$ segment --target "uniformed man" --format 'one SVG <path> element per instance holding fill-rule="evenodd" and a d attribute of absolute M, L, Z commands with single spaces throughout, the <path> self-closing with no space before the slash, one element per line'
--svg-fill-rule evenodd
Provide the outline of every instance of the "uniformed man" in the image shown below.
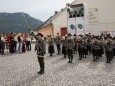
<path fill-rule="evenodd" d="M 50 53 L 50 56 L 53 56 L 54 50 L 55 52 L 54 47 L 54 40 L 53 36 L 49 36 L 48 43 L 49 44 L 48 49 L 48 53 Z"/>
<path fill-rule="evenodd" d="M 73 53 L 74 45 L 74 41 L 71 37 L 71 36 L 70 32 L 67 36 L 67 43 L 66 44 L 68 57 L 69 59 L 68 63 L 72 63 L 73 59 Z"/>
<path fill-rule="evenodd" d="M 62 53 L 64 56 L 64 58 L 66 58 L 67 52 L 66 44 L 67 42 L 67 37 L 66 34 L 63 38 L 62 36 Z"/>
<path fill-rule="evenodd" d="M 113 58 L 115 55 L 115 37 L 113 37 Z"/>
<path fill-rule="evenodd" d="M 102 39 L 98 36 L 97 38 L 98 42 L 98 60 L 100 56 L 101 57 L 102 57 L 103 51 L 103 43 Z"/>
<path fill-rule="evenodd" d="M 91 46 L 93 57 L 93 61 L 97 61 L 98 59 L 98 42 L 95 36 L 93 36 L 92 39 L 92 46 Z"/>
<path fill-rule="evenodd" d="M 56 54 L 60 54 L 61 47 L 60 49 L 61 42 L 61 38 L 59 33 L 58 32 L 55 40 L 57 48 L 58 53 Z"/>
<path fill-rule="evenodd" d="M 113 49 L 112 39 L 111 41 L 110 37 L 107 37 L 105 40 L 104 46 L 105 50 L 106 59 L 107 59 L 106 63 L 110 63 L 112 59 L 113 55 L 112 57 L 113 53 L 112 51 Z"/>
<path fill-rule="evenodd" d="M 87 52 L 90 57 L 91 51 L 91 37 L 89 35 L 87 38 Z"/>
<path fill-rule="evenodd" d="M 82 36 L 80 34 L 77 39 L 77 45 L 78 49 L 79 59 L 77 60 L 82 60 L 83 56 L 83 43 Z"/>
<path fill-rule="evenodd" d="M 39 70 L 38 74 L 44 74 L 45 63 L 44 62 L 44 56 L 46 52 L 45 45 L 45 43 L 43 39 L 42 40 L 43 35 L 40 33 L 39 33 L 35 36 L 35 35 L 31 30 L 31 34 L 34 36 L 36 40 L 35 52 L 36 50 L 37 52 L 38 61 L 40 66 L 40 72 Z"/>
<path fill-rule="evenodd" d="M 77 53 L 77 37 L 75 33 L 73 38 L 74 40 L 74 54 Z"/>
<path fill-rule="evenodd" d="M 87 40 L 85 36 L 84 36 L 82 41 L 84 42 L 82 42 L 83 48 L 83 57 L 86 58 L 87 53 L 88 55 L 87 48 Z"/>

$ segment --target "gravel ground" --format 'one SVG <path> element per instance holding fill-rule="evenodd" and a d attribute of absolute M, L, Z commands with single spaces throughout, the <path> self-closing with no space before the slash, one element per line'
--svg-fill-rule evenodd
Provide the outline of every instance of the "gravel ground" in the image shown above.
<path fill-rule="evenodd" d="M 32 50 L 22 54 L 17 53 L 13 54 L 10 54 L 5 52 L 6 55 L 0 55 L 0 86 L 115 86 L 115 59 L 109 64 L 105 63 L 106 59 L 104 55 L 98 62 L 92 62 L 93 58 L 92 56 L 88 56 L 81 61 L 78 60 L 78 55 L 74 55 L 74 60 L 72 64 L 70 63 L 68 63 L 68 58 L 63 58 L 63 55 L 57 55 L 57 53 L 55 53 L 53 57 L 50 57 L 49 54 L 46 54 L 45 59 L 45 73 L 44 75 L 40 75 L 36 73 L 39 71 L 39 66 L 36 55 L 36 52 L 34 52 L 34 45 L 32 45 Z M 55 51 L 57 51 L 56 49 Z"/>

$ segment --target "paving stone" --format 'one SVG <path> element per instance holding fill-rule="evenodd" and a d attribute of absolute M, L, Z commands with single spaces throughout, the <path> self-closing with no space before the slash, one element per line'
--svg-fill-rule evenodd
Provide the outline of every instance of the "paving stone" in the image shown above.
<path fill-rule="evenodd" d="M 68 58 L 63 58 L 63 55 L 57 55 L 57 53 L 56 51 L 53 57 L 50 57 L 48 53 L 46 54 L 45 59 L 45 73 L 44 75 L 40 75 L 36 73 L 39 71 L 39 64 L 37 59 L 36 52 L 34 52 L 34 45 L 32 45 L 32 50 L 22 54 L 17 53 L 13 54 L 7 53 L 5 50 L 5 54 L 7 55 L 0 55 L 0 86 L 115 86 L 115 60 L 114 58 L 110 65 L 104 62 L 106 62 L 106 59 L 104 55 L 103 56 L 98 62 L 94 62 L 92 61 L 93 59 L 92 55 L 88 56 L 81 61 L 78 60 L 78 55 L 76 54 L 74 55 L 74 59 L 72 64 L 69 64 L 68 62 Z"/>

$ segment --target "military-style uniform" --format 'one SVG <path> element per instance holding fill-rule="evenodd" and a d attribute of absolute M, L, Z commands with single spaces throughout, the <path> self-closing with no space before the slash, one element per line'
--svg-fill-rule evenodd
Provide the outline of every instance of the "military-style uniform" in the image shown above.
<path fill-rule="evenodd" d="M 45 43 L 44 41 L 41 37 L 41 39 L 35 36 L 35 35 L 32 31 L 32 34 L 35 38 L 36 40 L 35 51 L 37 51 L 38 62 L 39 62 L 40 67 L 40 71 L 37 73 L 42 74 L 44 74 L 44 66 L 45 68 L 44 58 L 45 52 L 46 54 Z M 37 36 L 39 36 L 43 37 L 44 36 L 40 33 L 39 32 Z"/>
<path fill-rule="evenodd" d="M 51 36 L 48 41 L 49 46 L 48 47 L 48 54 L 49 52 L 51 57 L 55 51 L 54 50 L 54 40 Z"/>
<path fill-rule="evenodd" d="M 74 39 L 74 54 L 77 53 L 77 42 L 76 35 L 73 36 L 75 36 Z"/>
<path fill-rule="evenodd" d="M 66 44 L 67 52 L 69 60 L 70 61 L 67 63 L 72 63 L 73 59 L 73 54 L 74 44 L 74 40 L 69 37 L 70 36 L 72 35 L 70 34 L 68 34 L 67 43 Z"/>
<path fill-rule="evenodd" d="M 112 49 L 113 51 L 113 46 L 112 41 L 108 40 L 105 40 L 104 49 L 105 47 L 105 53 L 107 61 L 106 63 L 110 63 L 111 59 L 112 61 L 113 54 Z"/>
<path fill-rule="evenodd" d="M 97 61 L 98 59 L 98 51 L 99 47 L 98 42 L 99 41 L 95 40 L 93 41 L 92 42 L 92 46 L 91 46 L 93 57 L 94 60 L 92 61 Z"/>
<path fill-rule="evenodd" d="M 56 44 L 57 48 L 58 54 L 60 54 L 61 47 L 60 49 L 61 42 L 61 38 L 59 34 L 58 33 L 55 39 Z"/>
<path fill-rule="evenodd" d="M 98 43 L 98 58 L 101 57 L 102 57 L 103 52 L 104 54 L 103 49 L 103 43 L 99 38 Z"/>
<path fill-rule="evenodd" d="M 113 58 L 115 55 L 115 36 L 113 39 Z"/>
<path fill-rule="evenodd" d="M 86 57 L 87 53 L 88 55 L 87 48 L 87 41 L 84 37 L 82 44 L 83 48 L 83 57 L 87 58 Z"/>
<path fill-rule="evenodd" d="M 66 45 L 67 41 L 67 37 L 65 37 L 62 41 L 62 53 L 64 56 L 64 58 L 66 58 L 67 52 Z"/>
<path fill-rule="evenodd" d="M 91 52 L 91 41 L 88 37 L 87 44 L 87 52 L 89 56 Z"/>
<path fill-rule="evenodd" d="M 82 60 L 83 56 L 83 43 L 82 39 L 78 39 L 77 42 L 78 51 L 79 55 L 79 60 Z"/>

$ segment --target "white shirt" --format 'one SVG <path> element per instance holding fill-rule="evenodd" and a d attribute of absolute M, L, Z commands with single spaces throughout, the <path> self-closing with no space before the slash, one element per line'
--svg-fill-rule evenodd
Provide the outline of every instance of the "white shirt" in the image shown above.
<path fill-rule="evenodd" d="M 4 42 L 5 42 L 5 38 L 3 37 L 1 37 L 1 41 Z"/>

